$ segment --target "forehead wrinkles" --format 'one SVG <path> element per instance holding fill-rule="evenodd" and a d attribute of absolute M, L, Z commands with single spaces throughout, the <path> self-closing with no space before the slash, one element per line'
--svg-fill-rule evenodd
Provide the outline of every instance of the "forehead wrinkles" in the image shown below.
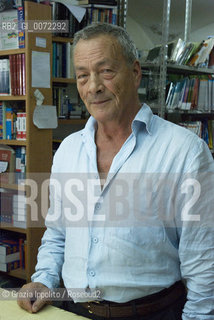
<path fill-rule="evenodd" d="M 78 42 L 74 51 L 74 62 L 88 61 L 88 63 L 98 59 L 103 59 L 107 58 L 109 60 L 121 61 L 122 50 L 120 45 L 108 36 L 102 37 L 88 40 L 80 40 L 79 43 Z"/>

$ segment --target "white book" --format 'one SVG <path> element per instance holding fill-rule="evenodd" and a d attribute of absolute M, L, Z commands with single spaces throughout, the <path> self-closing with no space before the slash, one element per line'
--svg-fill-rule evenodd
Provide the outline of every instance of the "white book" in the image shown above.
<path fill-rule="evenodd" d="M 16 253 L 7 254 L 9 255 L 0 254 L 0 263 L 7 263 L 19 260 L 20 256 L 20 252 L 14 252 Z"/>
<path fill-rule="evenodd" d="M 13 195 L 13 203 L 26 203 L 26 196 L 21 194 L 19 196 L 18 194 L 16 195 L 17 194 Z"/>
<path fill-rule="evenodd" d="M 2 50 L 15 49 L 19 48 L 18 33 L 18 22 L 17 24 L 18 19 L 17 10 L 15 9 L 11 9 L 13 10 L 7 10 L 0 13 L 0 18 L 1 24 L 2 26 L 7 24 L 8 22 L 9 24 L 8 28 L 5 28 L 5 30 L 1 30 L 1 42 Z"/>
<path fill-rule="evenodd" d="M 25 221 L 18 221 L 14 220 L 13 223 L 13 225 L 14 227 L 26 229 L 27 227 L 27 222 Z"/>
<path fill-rule="evenodd" d="M 1 70 L 2 74 L 2 78 L 0 79 L 2 79 L 3 93 L 8 95 L 11 93 L 10 76 L 10 66 L 9 59 L 3 59 L 2 62 Z"/>
<path fill-rule="evenodd" d="M 198 98 L 198 102 L 197 109 L 203 111 L 204 111 L 205 107 L 205 106 L 207 91 L 208 80 L 201 79 L 200 82 L 199 87 Z"/>

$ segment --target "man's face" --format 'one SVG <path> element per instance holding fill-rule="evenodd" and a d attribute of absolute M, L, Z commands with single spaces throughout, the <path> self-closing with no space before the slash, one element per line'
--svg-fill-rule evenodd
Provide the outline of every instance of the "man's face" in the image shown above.
<path fill-rule="evenodd" d="M 128 65 L 122 53 L 121 47 L 117 41 L 111 36 L 101 36 L 88 40 L 81 40 L 78 42 L 74 51 L 74 62 L 76 73 L 77 83 L 77 87 L 81 98 L 85 104 L 90 114 L 98 121 L 103 122 L 115 120 L 119 119 L 130 111 L 134 101 L 136 101 L 137 90 L 140 80 L 140 67 L 137 61 L 132 64 L 134 65 Z"/>

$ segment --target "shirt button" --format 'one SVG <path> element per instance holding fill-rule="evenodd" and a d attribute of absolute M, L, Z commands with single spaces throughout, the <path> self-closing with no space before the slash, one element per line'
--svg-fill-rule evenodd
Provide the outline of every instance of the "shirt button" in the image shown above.
<path fill-rule="evenodd" d="M 89 273 L 90 276 L 93 277 L 95 276 L 95 273 L 92 269 Z"/>
<path fill-rule="evenodd" d="M 94 244 L 98 243 L 98 238 L 96 237 L 94 237 L 93 240 L 92 240 Z"/>
<path fill-rule="evenodd" d="M 95 210 L 99 210 L 101 208 L 101 204 L 100 203 L 96 203 L 95 208 Z"/>

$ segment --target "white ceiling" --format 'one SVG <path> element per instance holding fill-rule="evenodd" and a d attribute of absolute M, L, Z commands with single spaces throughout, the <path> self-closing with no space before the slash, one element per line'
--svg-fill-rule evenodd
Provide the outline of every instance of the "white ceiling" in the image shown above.
<path fill-rule="evenodd" d="M 162 27 L 163 7 L 164 0 L 128 0 L 128 15 L 138 23 L 146 32 L 151 39 L 155 42 L 160 42 L 161 36 Z M 192 0 L 192 17 L 191 30 L 195 31 L 207 25 L 214 23 L 214 0 Z M 185 0 L 171 0 L 170 19 L 169 40 L 179 37 L 184 37 L 185 10 L 186 2 Z M 210 35 L 214 35 L 214 30 L 210 30 Z"/>

